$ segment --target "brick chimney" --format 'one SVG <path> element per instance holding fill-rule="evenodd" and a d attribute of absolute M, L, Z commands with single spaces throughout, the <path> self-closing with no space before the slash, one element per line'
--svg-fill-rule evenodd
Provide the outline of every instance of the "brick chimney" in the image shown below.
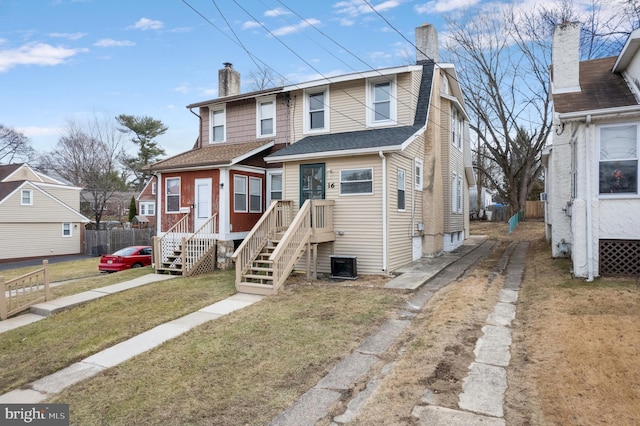
<path fill-rule="evenodd" d="M 224 97 L 229 96 L 236 95 L 240 94 L 240 73 L 233 69 L 233 64 L 225 61 L 224 67 L 218 71 L 218 77 L 219 81 L 218 92 L 219 97 Z"/>
<path fill-rule="evenodd" d="M 580 36 L 581 24 L 578 22 L 565 22 L 555 26 L 553 34 L 552 49 L 552 94 L 579 92 L 581 91 L 579 80 L 579 68 Z"/>
<path fill-rule="evenodd" d="M 436 29 L 433 25 L 424 23 L 422 26 L 415 29 L 416 51 L 416 63 L 420 64 L 426 61 L 435 61 L 436 63 L 439 61 L 438 40 Z"/>

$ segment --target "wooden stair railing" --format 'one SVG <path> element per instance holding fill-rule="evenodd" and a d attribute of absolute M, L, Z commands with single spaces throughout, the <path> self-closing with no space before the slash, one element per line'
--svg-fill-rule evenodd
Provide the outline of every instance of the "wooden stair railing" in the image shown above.
<path fill-rule="evenodd" d="M 162 273 L 166 272 L 186 276 L 214 271 L 216 262 L 215 256 L 210 256 L 216 248 L 216 226 L 217 214 L 215 214 L 197 230 L 191 234 L 187 233 L 188 215 L 183 218 L 160 238 L 155 241 L 154 248 L 154 255 L 156 272 Z"/>
<path fill-rule="evenodd" d="M 333 228 L 333 200 L 306 200 L 287 228 L 281 226 L 276 229 L 269 229 L 264 223 L 259 226 L 263 228 L 260 233 L 264 238 L 256 238 L 254 242 L 255 249 L 251 256 L 247 255 L 243 263 L 236 262 L 236 289 L 240 292 L 267 295 L 276 294 L 291 273 L 303 254 L 307 252 L 307 275 L 311 278 L 315 277 L 316 267 L 315 263 L 318 243 L 336 240 Z M 233 254 L 239 254 L 240 249 Z M 240 255 L 235 258 L 240 260 Z M 268 218 L 265 223 L 269 223 Z"/>

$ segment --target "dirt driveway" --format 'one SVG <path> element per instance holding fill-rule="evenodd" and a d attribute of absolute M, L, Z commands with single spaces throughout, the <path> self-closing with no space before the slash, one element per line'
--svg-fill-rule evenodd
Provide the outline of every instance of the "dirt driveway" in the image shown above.
<path fill-rule="evenodd" d="M 473 349 L 488 315 L 495 305 L 504 277 L 496 272 L 496 265 L 504 249 L 512 240 L 529 241 L 530 245 L 513 328 L 512 358 L 508 371 L 508 388 L 505 398 L 505 418 L 508 425 L 593 425 L 597 424 L 640 425 L 640 369 L 637 365 L 640 353 L 640 290 L 635 279 L 601 279 L 588 283 L 571 277 L 569 261 L 562 259 L 551 259 L 541 222 L 523 222 L 514 234 L 506 236 L 506 224 L 475 222 L 472 234 L 487 234 L 498 242 L 493 253 L 465 275 L 436 293 L 388 355 L 388 361 L 396 364 L 352 425 L 418 425 L 417 419 L 410 415 L 413 407 L 426 402 L 458 410 L 458 400 L 469 365 L 474 359 Z"/>

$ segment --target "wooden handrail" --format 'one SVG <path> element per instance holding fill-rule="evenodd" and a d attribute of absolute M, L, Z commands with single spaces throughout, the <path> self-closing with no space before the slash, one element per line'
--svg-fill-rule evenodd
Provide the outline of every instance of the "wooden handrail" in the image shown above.
<path fill-rule="evenodd" d="M 182 264 L 183 266 L 183 276 L 189 276 L 194 267 L 198 264 L 204 255 L 214 246 L 215 246 L 216 240 L 215 236 L 217 229 L 216 225 L 217 213 L 212 216 L 197 230 L 187 238 L 183 238 Z"/>
<path fill-rule="evenodd" d="M 14 279 L 4 282 L 4 278 L 0 276 L 0 319 L 5 320 L 10 316 L 27 309 L 34 304 L 52 299 L 49 282 L 48 260 L 43 260 L 43 267 Z M 42 277 L 42 283 L 40 283 L 39 277 Z"/>
<path fill-rule="evenodd" d="M 191 213 L 187 213 L 159 238 L 154 238 L 155 243 L 153 248 L 154 256 L 154 263 L 157 265 L 161 265 L 168 258 L 167 256 L 172 253 L 178 246 L 180 240 L 176 240 L 174 233 L 181 236 L 188 233 L 188 220 Z"/>

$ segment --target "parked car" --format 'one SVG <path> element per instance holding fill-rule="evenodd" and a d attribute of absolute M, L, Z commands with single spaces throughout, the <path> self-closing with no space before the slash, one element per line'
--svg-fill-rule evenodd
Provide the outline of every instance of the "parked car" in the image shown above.
<path fill-rule="evenodd" d="M 106 272 L 115 272 L 123 270 L 151 265 L 152 261 L 152 247 L 148 246 L 131 246 L 117 251 L 110 255 L 102 255 L 98 267 L 99 271 Z"/>

